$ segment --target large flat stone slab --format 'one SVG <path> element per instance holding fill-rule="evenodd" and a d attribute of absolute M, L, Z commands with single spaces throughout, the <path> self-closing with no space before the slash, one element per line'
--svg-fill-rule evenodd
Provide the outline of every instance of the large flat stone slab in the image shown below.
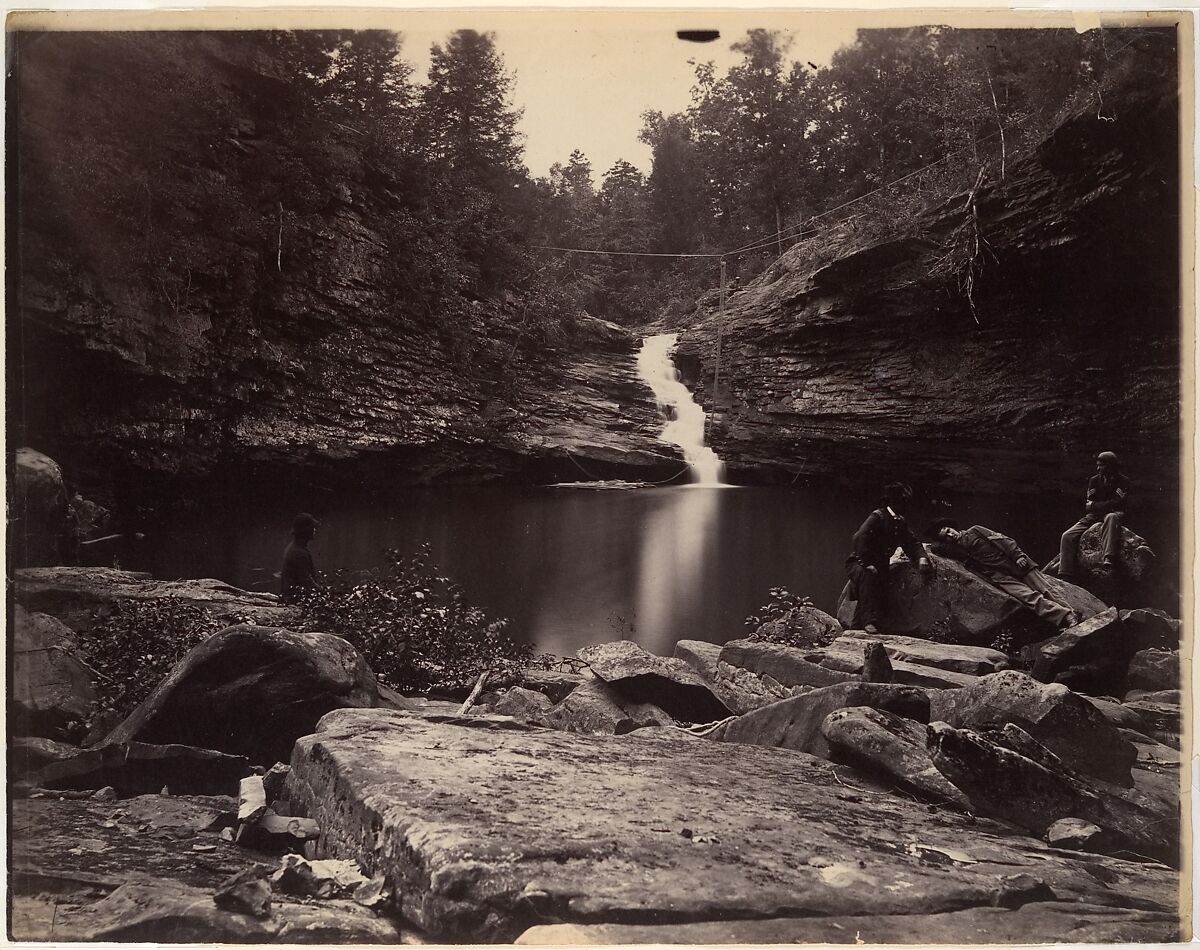
<path fill-rule="evenodd" d="M 50 614 L 78 632 L 91 628 L 96 610 L 120 600 L 155 601 L 171 598 L 206 609 L 218 617 L 252 618 L 256 623 L 283 626 L 300 619 L 297 608 L 284 606 L 275 594 L 245 591 L 215 579 L 160 580 L 147 573 L 99 567 L 38 567 L 15 571 L 15 599 L 28 610 Z"/>
<path fill-rule="evenodd" d="M 942 944 L 1029 943 L 1057 934 L 1073 943 L 1174 942 L 1179 940 L 1179 923 L 1175 915 L 1092 905 L 1065 905 L 1054 902 L 1034 902 L 1015 909 L 985 907 L 932 915 L 880 915 L 845 917 L 721 921 L 670 926 L 640 925 L 540 925 L 525 932 L 515 943 L 526 946 L 776 944 L 811 943 L 850 944 Z"/>
<path fill-rule="evenodd" d="M 930 814 L 925 804 L 854 787 L 852 771 L 801 752 L 702 741 L 671 730 L 643 730 L 624 737 L 578 736 L 487 717 L 420 716 L 396 710 L 343 710 L 324 716 L 317 733 L 296 742 L 287 795 L 321 824 L 321 844 L 331 855 L 359 859 L 366 874 L 385 874 L 403 916 L 437 939 L 512 940 L 537 923 L 675 924 L 734 919 L 939 913 L 1048 899 L 1176 913 L 1177 874 L 1164 866 L 1061 852 L 1001 824 L 941 810 Z M 1032 935 L 1053 940 L 1063 935 L 1057 931 Z"/>

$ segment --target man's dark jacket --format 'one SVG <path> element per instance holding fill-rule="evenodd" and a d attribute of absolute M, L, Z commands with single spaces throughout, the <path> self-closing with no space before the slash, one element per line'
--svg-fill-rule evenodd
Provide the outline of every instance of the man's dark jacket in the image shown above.
<path fill-rule="evenodd" d="M 847 561 L 856 561 L 865 567 L 874 566 L 882 573 L 886 572 L 891 557 L 897 547 L 901 548 L 909 559 L 915 563 L 925 555 L 923 547 L 913 534 L 902 516 L 895 515 L 885 508 L 873 510 L 853 537 L 853 552 Z"/>

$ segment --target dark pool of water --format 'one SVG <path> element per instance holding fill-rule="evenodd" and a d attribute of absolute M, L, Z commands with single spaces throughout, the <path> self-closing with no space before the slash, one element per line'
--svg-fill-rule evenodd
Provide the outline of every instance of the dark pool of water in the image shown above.
<path fill-rule="evenodd" d="M 319 570 L 359 570 L 380 566 L 385 549 L 413 550 L 429 541 L 437 563 L 466 589 L 469 598 L 491 614 L 511 618 L 513 634 L 549 652 L 569 655 L 583 645 L 621 638 L 634 639 L 652 652 L 669 655 L 680 638 L 723 642 L 744 635 L 743 619 L 764 602 L 773 585 L 810 595 L 818 606 L 832 613 L 845 579 L 843 564 L 854 531 L 875 504 L 874 494 L 830 489 L 668 487 L 632 491 L 531 487 L 404 489 L 384 501 L 342 497 L 278 498 L 237 509 L 225 504 L 201 504 L 193 514 L 146 526 L 146 539 L 133 564 L 164 578 L 212 576 L 251 590 L 276 590 L 280 558 L 294 513 L 304 507 L 323 521 L 312 548 Z M 913 526 L 923 526 L 931 516 L 950 513 L 966 525 L 980 522 L 1014 536 L 1041 563 L 1056 554 L 1059 533 L 1075 519 L 1076 498 L 956 498 L 952 508 L 924 506 L 911 514 Z M 1162 551 L 1177 550 L 1173 516 L 1131 516 L 1130 523 Z"/>

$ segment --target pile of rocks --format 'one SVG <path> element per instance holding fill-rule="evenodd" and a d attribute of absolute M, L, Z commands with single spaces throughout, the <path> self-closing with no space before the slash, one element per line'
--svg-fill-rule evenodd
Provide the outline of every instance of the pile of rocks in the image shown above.
<path fill-rule="evenodd" d="M 828 940 L 860 933 L 881 941 L 1036 942 L 1069 931 L 1079 940 L 1173 940 L 1179 934 L 1179 624 L 1162 613 L 1097 606 L 1087 621 L 1063 633 L 1030 639 L 1018 653 L 915 635 L 868 635 L 806 605 L 747 639 L 720 644 L 681 640 L 672 657 L 653 656 L 627 640 L 581 649 L 581 674 L 527 670 L 522 683 L 481 695 L 475 705 L 404 698 L 382 688 L 349 643 L 325 634 L 301 634 L 268 623 L 231 626 L 191 651 L 128 719 L 83 750 L 58 741 L 65 718 L 84 715 L 96 689 L 63 621 L 86 624 L 87 605 L 103 601 L 103 577 L 88 568 L 73 579 L 19 571 L 17 599 L 58 615 L 17 612 L 18 659 L 29 689 L 15 691 L 26 735 L 9 744 L 14 785 L 14 934 L 32 939 L 189 940 L 257 939 L 374 942 L 421 939 L 523 942 L 743 942 Z M 170 585 L 112 572 L 112 591 L 144 588 L 165 595 Z M 259 596 L 183 581 L 194 594 L 250 603 Z M 165 839 L 145 814 L 184 815 Z M 951 602 L 942 617 L 972 615 Z M 1099 683 L 1109 695 L 1084 694 Z"/>

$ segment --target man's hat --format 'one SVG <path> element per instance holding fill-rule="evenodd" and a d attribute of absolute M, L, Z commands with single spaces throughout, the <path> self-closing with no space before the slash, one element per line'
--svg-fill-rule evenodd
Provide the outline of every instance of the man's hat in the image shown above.
<path fill-rule="evenodd" d="M 1099 453 L 1096 457 L 1096 462 L 1105 461 L 1115 467 L 1119 467 L 1120 463 L 1116 454 L 1110 451 L 1104 451 Z"/>
<path fill-rule="evenodd" d="M 890 500 L 903 501 L 911 499 L 913 495 L 912 489 L 908 485 L 898 482 L 886 484 L 883 490 L 883 496 L 885 500 Z"/>
<path fill-rule="evenodd" d="M 291 531 L 295 534 L 306 532 L 310 532 L 321 523 L 315 517 L 307 513 L 301 513 L 294 518 Z"/>

